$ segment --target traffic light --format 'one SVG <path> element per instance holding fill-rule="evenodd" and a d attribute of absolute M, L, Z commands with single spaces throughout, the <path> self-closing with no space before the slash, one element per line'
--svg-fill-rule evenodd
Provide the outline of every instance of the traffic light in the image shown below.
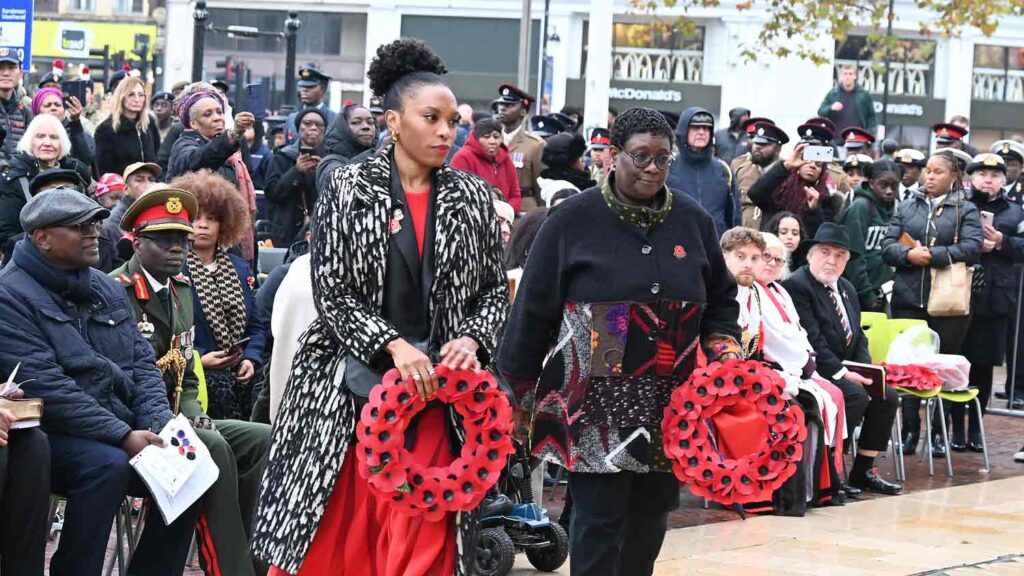
<path fill-rule="evenodd" d="M 215 61 L 216 69 L 218 70 L 217 77 L 223 79 L 227 85 L 231 86 L 234 82 L 235 78 L 235 64 L 234 59 L 231 55 L 222 60 Z"/>

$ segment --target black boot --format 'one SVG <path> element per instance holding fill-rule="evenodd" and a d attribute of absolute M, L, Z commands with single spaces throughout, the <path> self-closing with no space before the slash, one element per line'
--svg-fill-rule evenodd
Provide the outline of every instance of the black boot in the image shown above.
<path fill-rule="evenodd" d="M 932 456 L 935 458 L 945 458 L 947 455 L 944 443 L 941 435 L 934 435 L 932 439 Z"/>
<path fill-rule="evenodd" d="M 919 430 L 913 432 L 908 434 L 904 429 L 903 438 L 903 451 L 904 455 L 914 455 L 920 439 L 920 434 Z"/>

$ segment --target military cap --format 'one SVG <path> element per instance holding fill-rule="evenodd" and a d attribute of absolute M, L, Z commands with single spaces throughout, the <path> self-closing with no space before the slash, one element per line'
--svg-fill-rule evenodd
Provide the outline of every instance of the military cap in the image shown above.
<path fill-rule="evenodd" d="M 966 129 L 951 123 L 938 123 L 931 126 L 936 138 L 936 143 L 941 146 L 947 146 L 962 139 L 970 132 Z"/>
<path fill-rule="evenodd" d="M 872 157 L 864 154 L 855 153 L 857 154 L 849 154 L 843 164 L 844 171 L 853 168 L 862 168 L 867 165 L 873 164 L 874 161 Z"/>
<path fill-rule="evenodd" d="M 590 135 L 590 148 L 593 150 L 604 150 L 610 147 L 610 131 L 605 128 L 594 128 Z"/>
<path fill-rule="evenodd" d="M 994 169 L 1006 174 L 1006 165 L 1003 157 L 994 153 L 981 153 L 974 157 L 971 162 L 966 166 L 966 174 L 973 174 L 975 171 L 987 169 Z"/>
<path fill-rule="evenodd" d="M 169 92 L 158 92 L 153 95 L 150 102 L 152 104 L 159 101 L 165 101 L 173 103 L 174 99 L 174 95 Z"/>
<path fill-rule="evenodd" d="M 190 233 L 194 232 L 191 223 L 198 213 L 198 201 L 192 193 L 160 183 L 155 185 L 132 204 L 121 219 L 120 226 L 123 231 L 135 234 L 143 232 L 179 231 Z"/>
<path fill-rule="evenodd" d="M 531 125 L 532 131 L 536 136 L 546 137 L 561 133 L 565 131 L 565 126 L 556 118 L 552 116 L 547 116 L 541 115 L 531 117 Z"/>
<path fill-rule="evenodd" d="M 300 87 L 314 87 L 328 82 L 333 78 L 312 65 L 308 65 L 301 68 L 298 73 L 299 80 L 297 84 Z"/>
<path fill-rule="evenodd" d="M 936 155 L 942 154 L 947 155 L 952 155 L 957 161 L 960 170 L 965 170 L 966 167 L 973 162 L 973 158 L 967 153 L 962 150 L 954 148 L 945 147 L 936 149 L 934 153 Z"/>
<path fill-rule="evenodd" d="M 844 141 L 845 148 L 853 150 L 869 147 L 875 143 L 876 139 L 870 132 L 858 127 L 850 127 L 842 132 L 841 137 Z"/>
<path fill-rule="evenodd" d="M 368 110 L 373 114 L 381 114 L 385 113 L 383 106 L 382 99 L 375 96 L 370 98 L 369 103 Z"/>
<path fill-rule="evenodd" d="M 58 74 L 52 72 L 41 76 L 40 80 L 38 84 L 38 90 L 48 86 L 54 86 L 60 88 L 61 86 L 62 76 Z"/>
<path fill-rule="evenodd" d="M 789 142 L 789 137 L 784 131 L 769 120 L 769 121 L 756 124 L 750 126 L 751 130 L 748 134 L 750 135 L 751 142 L 759 144 L 778 144 L 783 145 Z"/>
<path fill-rule="evenodd" d="M 798 134 L 800 141 L 812 144 L 823 145 L 829 143 L 834 137 L 834 132 L 824 125 L 819 123 L 806 123 L 798 127 Z"/>
<path fill-rule="evenodd" d="M 535 101 L 534 97 L 523 90 L 513 85 L 505 83 L 500 85 L 498 90 L 499 96 L 498 103 L 521 103 L 527 108 Z"/>
<path fill-rule="evenodd" d="M 1024 163 L 1024 147 L 1019 143 L 1013 140 L 999 140 L 990 146 L 990 152 L 997 154 L 1003 157 L 1004 161 L 1014 159 Z"/>
<path fill-rule="evenodd" d="M 758 124 L 768 124 L 775 125 L 774 121 L 766 117 L 751 117 L 742 124 L 742 128 L 748 135 L 752 135 Z"/>
<path fill-rule="evenodd" d="M 925 167 L 927 163 L 927 159 L 924 153 L 919 150 L 911 148 L 905 148 L 899 150 L 893 154 L 893 160 L 897 163 L 909 166 Z"/>

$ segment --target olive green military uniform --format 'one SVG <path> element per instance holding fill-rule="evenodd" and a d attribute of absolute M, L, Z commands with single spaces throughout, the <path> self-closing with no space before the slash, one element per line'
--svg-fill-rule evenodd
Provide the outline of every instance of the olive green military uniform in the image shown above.
<path fill-rule="evenodd" d="M 540 196 L 540 190 L 537 180 L 544 168 L 541 158 L 545 143 L 543 139 L 527 131 L 525 122 L 507 144 L 514 165 L 516 169 L 522 196 L 522 205 L 521 210 L 525 212 L 537 207 L 546 205 Z"/>
<path fill-rule="evenodd" d="M 170 288 L 159 291 L 150 284 L 137 258 L 133 256 L 132 260 L 110 274 L 125 286 L 128 297 L 133 306 L 140 331 L 154 349 L 158 360 L 173 348 L 178 348 L 187 360 L 180 398 L 180 411 L 197 426 L 197 434 L 207 447 L 220 470 L 219 478 L 202 499 L 202 514 L 198 525 L 197 542 L 206 574 L 239 575 L 256 574 L 249 548 L 251 522 L 270 439 L 269 425 L 233 420 L 213 420 L 216 430 L 201 429 L 202 420 L 209 421 L 198 400 L 198 379 L 194 371 L 192 341 L 194 333 L 192 295 L 188 281 L 181 275 L 170 279 Z M 171 406 L 175 404 L 176 375 L 168 370 L 164 372 Z"/>

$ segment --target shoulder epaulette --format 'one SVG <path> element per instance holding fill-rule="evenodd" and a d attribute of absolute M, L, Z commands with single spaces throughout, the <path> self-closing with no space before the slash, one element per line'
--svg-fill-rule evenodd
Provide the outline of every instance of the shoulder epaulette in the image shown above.
<path fill-rule="evenodd" d="M 173 281 L 186 285 L 191 285 L 190 278 L 186 276 L 182 273 L 179 274 L 171 278 Z"/>
<path fill-rule="evenodd" d="M 117 280 L 126 288 L 130 287 L 134 285 L 134 281 L 125 273 L 118 274 Z"/>

